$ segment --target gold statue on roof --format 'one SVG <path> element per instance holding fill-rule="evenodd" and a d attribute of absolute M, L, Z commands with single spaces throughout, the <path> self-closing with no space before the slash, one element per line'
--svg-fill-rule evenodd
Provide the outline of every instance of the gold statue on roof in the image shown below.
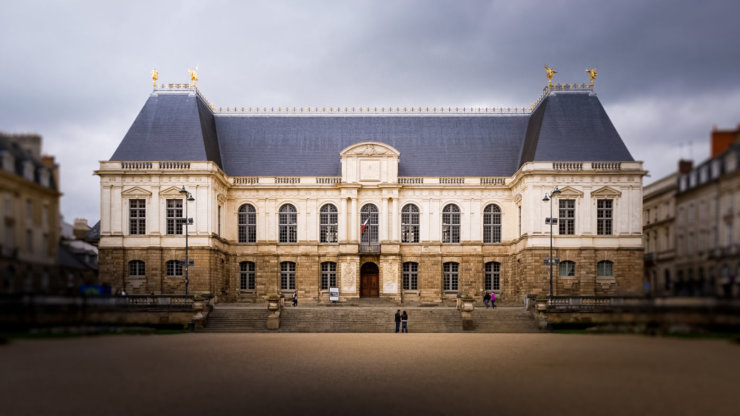
<path fill-rule="evenodd" d="M 548 79 L 548 87 L 552 87 L 552 83 L 553 75 L 558 72 L 557 71 L 550 67 L 546 65 L 544 67 L 546 71 L 546 75 Z"/>
<path fill-rule="evenodd" d="M 153 87 L 156 87 L 156 82 L 158 79 L 158 70 L 155 69 L 157 68 L 153 68 L 151 71 L 151 75 L 153 83 Z"/>
<path fill-rule="evenodd" d="M 197 68 L 198 70 L 197 66 L 195 69 L 188 69 L 187 71 L 194 86 L 197 82 L 198 80 L 197 73 Z"/>
<path fill-rule="evenodd" d="M 590 81 L 590 85 L 593 86 L 594 85 L 594 81 L 598 74 L 597 70 L 593 67 L 591 67 L 586 70 L 586 73 L 590 74 L 589 75 Z"/>

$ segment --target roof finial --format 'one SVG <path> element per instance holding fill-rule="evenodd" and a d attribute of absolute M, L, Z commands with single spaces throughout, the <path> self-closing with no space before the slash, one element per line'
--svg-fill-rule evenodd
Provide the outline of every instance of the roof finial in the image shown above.
<path fill-rule="evenodd" d="M 544 66 L 544 67 L 546 71 L 546 75 L 548 79 L 548 87 L 552 87 L 552 83 L 553 75 L 558 72 L 557 71 L 547 65 Z"/>
<path fill-rule="evenodd" d="M 195 69 L 188 69 L 187 71 L 194 86 L 195 86 L 198 80 L 197 73 L 198 68 L 196 65 Z"/>
<path fill-rule="evenodd" d="M 151 71 L 151 75 L 153 83 L 153 87 L 156 87 L 156 82 L 158 79 L 158 70 L 155 68 L 154 67 Z"/>
<path fill-rule="evenodd" d="M 591 67 L 586 70 L 586 73 L 590 74 L 589 75 L 590 80 L 590 84 L 593 88 L 594 84 L 594 81 L 598 74 L 597 70 L 593 67 Z"/>

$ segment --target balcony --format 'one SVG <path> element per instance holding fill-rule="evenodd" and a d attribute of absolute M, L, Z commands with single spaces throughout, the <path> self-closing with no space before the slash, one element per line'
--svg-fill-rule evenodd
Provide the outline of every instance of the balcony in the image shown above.
<path fill-rule="evenodd" d="M 364 242 L 360 244 L 360 248 L 359 249 L 360 253 L 371 254 L 379 254 L 380 252 L 380 244 L 378 243 L 366 243 Z"/>

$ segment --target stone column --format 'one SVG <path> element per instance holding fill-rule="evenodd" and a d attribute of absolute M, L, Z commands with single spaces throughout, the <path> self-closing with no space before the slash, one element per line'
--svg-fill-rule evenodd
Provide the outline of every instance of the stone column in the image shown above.
<path fill-rule="evenodd" d="M 392 198 L 391 224 L 390 228 L 389 239 L 395 241 L 400 241 L 399 213 L 398 208 L 398 198 Z"/>
<path fill-rule="evenodd" d="M 388 206 L 389 206 L 387 198 L 383 198 L 381 203 L 379 223 L 380 230 L 379 235 L 379 240 L 384 241 L 389 239 L 388 224 Z"/>
<path fill-rule="evenodd" d="M 339 206 L 338 221 L 338 241 L 348 241 L 347 222 L 347 198 L 341 198 Z"/>
<path fill-rule="evenodd" d="M 357 198 L 351 198 L 350 222 L 350 240 L 354 242 L 358 242 L 358 223 Z"/>
<path fill-rule="evenodd" d="M 152 191 L 151 198 L 148 202 L 148 205 L 146 213 L 147 219 L 147 233 L 158 235 L 160 234 L 159 201 L 159 186 L 155 186 L 150 190 Z"/>

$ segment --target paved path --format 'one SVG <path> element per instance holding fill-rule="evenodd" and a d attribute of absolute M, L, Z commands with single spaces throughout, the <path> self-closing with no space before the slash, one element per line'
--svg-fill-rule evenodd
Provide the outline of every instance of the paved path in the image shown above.
<path fill-rule="evenodd" d="M 165 415 L 280 415 L 342 414 L 423 415 L 481 414 L 488 415 L 709 415 L 737 415 L 740 384 L 740 345 L 720 340 L 692 340 L 621 335 L 490 334 L 195 334 L 154 336 L 111 336 L 54 340 L 19 340 L 0 347 L 0 413 L 10 415 Z"/>

